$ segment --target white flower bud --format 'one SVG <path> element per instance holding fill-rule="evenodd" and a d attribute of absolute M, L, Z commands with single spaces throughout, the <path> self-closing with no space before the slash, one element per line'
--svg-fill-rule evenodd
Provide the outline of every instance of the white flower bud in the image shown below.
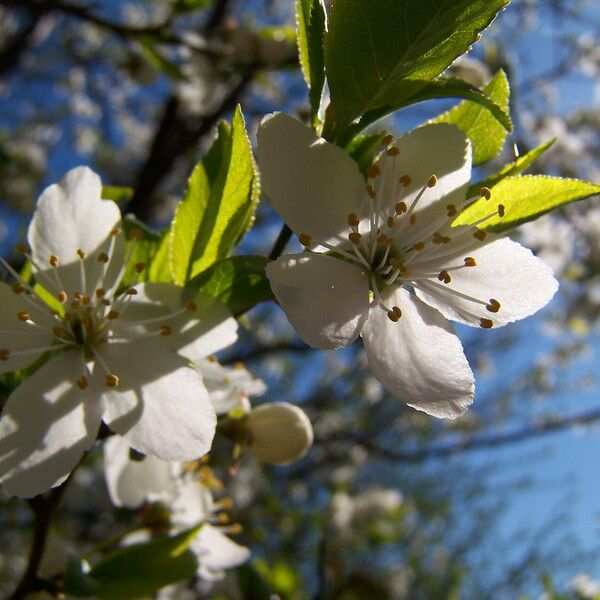
<path fill-rule="evenodd" d="M 246 425 L 248 432 L 248 439 L 247 446 L 260 460 L 278 465 L 289 464 L 303 457 L 311 447 L 313 440 L 313 432 L 311 423 L 305 413 L 299 408 L 288 403 L 276 402 L 262 405 L 251 410 L 247 418 Z"/>

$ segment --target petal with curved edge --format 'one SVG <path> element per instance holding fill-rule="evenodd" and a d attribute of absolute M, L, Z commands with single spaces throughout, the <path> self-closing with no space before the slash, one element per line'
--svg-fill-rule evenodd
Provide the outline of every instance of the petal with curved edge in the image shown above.
<path fill-rule="evenodd" d="M 73 383 L 82 375 L 81 360 L 75 352 L 64 352 L 53 357 L 15 390 L 6 403 L 0 423 L 0 480 L 7 493 L 23 497 L 31 497 L 63 482 L 87 450 L 94 444 L 101 420 L 101 406 L 98 393 L 91 382 L 83 391 Z"/>
<path fill-rule="evenodd" d="M 142 340 L 132 343 L 111 343 L 102 348 L 103 363 L 118 377 L 118 388 L 105 387 L 103 395 L 104 419 L 111 429 L 123 436 L 135 450 L 166 460 L 191 460 L 201 457 L 210 450 L 216 427 L 216 417 L 200 374 L 183 359 L 163 345 L 153 340 Z M 95 376 L 103 371 L 98 360 L 93 368 Z"/>
<path fill-rule="evenodd" d="M 383 186 L 385 216 L 390 212 L 390 207 L 401 198 L 409 207 L 432 175 L 436 175 L 438 181 L 434 187 L 426 189 L 415 209 L 420 214 L 440 200 L 439 207 L 431 208 L 432 212 L 445 211 L 447 205 L 459 203 L 464 200 L 471 175 L 472 155 L 471 144 L 462 131 L 452 124 L 432 124 L 420 127 L 409 132 L 397 139 L 394 144 L 399 150 L 397 158 L 383 154 L 377 162 L 385 176 L 376 181 L 378 186 Z M 405 188 L 397 184 L 398 180 L 405 175 L 410 176 L 410 184 Z M 434 217 L 428 214 L 421 217 L 417 222 L 429 222 Z M 397 196 L 390 192 L 396 188 L 402 195 Z M 392 162 L 397 161 L 395 169 Z"/>
<path fill-rule="evenodd" d="M 130 460 L 130 447 L 125 439 L 119 436 L 112 436 L 104 442 L 104 473 L 107 486 L 112 503 L 118 507 L 136 508 L 145 502 L 161 501 L 169 501 L 176 494 L 176 480 L 173 474 L 173 464 L 148 455 L 141 460 Z"/>
<path fill-rule="evenodd" d="M 348 229 L 347 218 L 350 213 L 359 213 L 365 197 L 365 182 L 356 164 L 342 149 L 319 138 L 307 127 L 295 119 L 282 113 L 275 113 L 264 118 L 259 127 L 258 134 L 257 158 L 261 174 L 262 188 L 281 217 L 297 235 L 306 234 L 318 241 L 324 241 Z"/>
<path fill-rule="evenodd" d="M 134 340 L 136 335 L 142 335 L 150 331 L 159 332 L 161 325 L 168 325 L 172 332 L 166 340 L 171 348 L 192 361 L 198 361 L 223 349 L 237 341 L 237 322 L 225 306 L 207 294 L 201 292 L 192 294 L 188 291 L 173 284 L 150 282 L 135 286 L 136 294 L 130 298 L 127 308 L 120 317 L 113 322 L 115 335 Z M 191 311 L 185 308 L 192 298 Z"/>
<path fill-rule="evenodd" d="M 357 338 L 368 313 L 369 295 L 369 286 L 368 279 L 357 266 L 329 256 L 315 253 L 303 253 L 295 255 L 285 255 L 267 265 L 266 270 L 272 289 L 287 317 L 302 339 L 312 347 L 329 349 L 336 348 L 349 344 Z"/>
<path fill-rule="evenodd" d="M 54 340 L 54 336 L 51 329 L 56 323 L 50 315 L 49 310 L 41 301 L 30 296 L 24 296 L 28 292 L 15 293 L 9 285 L 0 282 L 0 305 L 2 309 L 0 313 L 0 374 L 24 368 L 31 364 L 40 357 Z M 35 325 L 20 320 L 17 315 L 23 311 L 27 312 Z"/>
<path fill-rule="evenodd" d="M 197 536 L 192 542 L 189 548 L 198 556 L 198 575 L 203 579 L 211 581 L 222 579 L 225 575 L 224 570 L 236 567 L 247 561 L 251 554 L 248 548 L 237 544 L 230 539 L 217 528 L 205 523 Z"/>
<path fill-rule="evenodd" d="M 372 307 L 362 333 L 365 349 L 373 374 L 394 396 L 406 402 L 409 406 L 438 418 L 455 418 L 461 415 L 472 402 L 474 390 L 474 378 L 463 351 L 462 345 L 450 323 L 437 311 L 429 307 L 404 289 L 398 289 L 384 299 L 388 304 L 399 306 L 403 315 L 396 324 L 388 318 L 385 312 L 378 307 Z"/>
<path fill-rule="evenodd" d="M 475 250 L 469 251 L 469 255 L 476 260 L 476 266 L 451 272 L 452 281 L 442 289 L 439 285 L 433 286 L 426 281 L 415 282 L 416 293 L 424 302 L 440 311 L 447 318 L 474 326 L 480 326 L 482 318 L 488 320 L 496 327 L 530 316 L 542 308 L 551 300 L 558 288 L 558 283 L 554 277 L 551 269 L 540 259 L 534 256 L 530 250 L 507 238 L 499 238 Z M 488 304 L 491 311 L 482 304 L 451 293 L 452 289 Z"/>
<path fill-rule="evenodd" d="M 46 274 L 39 277 L 39 282 L 55 294 L 62 289 L 70 293 L 77 292 L 91 294 L 98 286 L 98 277 L 104 265 L 98 265 L 97 255 L 108 250 L 110 243 L 110 231 L 120 226 L 121 216 L 119 209 L 114 202 L 101 199 L 102 186 L 100 177 L 87 167 L 79 167 L 69 171 L 60 182 L 47 187 L 39 197 L 33 217 L 28 230 L 28 240 L 34 262 Z M 90 279 L 88 289 L 84 290 L 81 282 L 78 249 L 90 257 L 86 270 Z M 59 257 L 60 262 L 59 273 L 62 286 L 55 282 L 55 277 L 49 272 L 48 261 L 51 254 Z M 118 243 L 114 253 L 122 252 L 122 243 Z"/>

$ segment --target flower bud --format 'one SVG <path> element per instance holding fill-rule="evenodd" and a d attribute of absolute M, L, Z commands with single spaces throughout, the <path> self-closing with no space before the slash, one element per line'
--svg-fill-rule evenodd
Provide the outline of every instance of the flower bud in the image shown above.
<path fill-rule="evenodd" d="M 248 435 L 246 445 L 259 459 L 269 463 L 278 465 L 289 464 L 303 457 L 311 447 L 313 440 L 313 432 L 311 423 L 305 413 L 299 408 L 288 403 L 276 402 L 262 405 L 251 410 L 247 418 L 246 425 Z"/>

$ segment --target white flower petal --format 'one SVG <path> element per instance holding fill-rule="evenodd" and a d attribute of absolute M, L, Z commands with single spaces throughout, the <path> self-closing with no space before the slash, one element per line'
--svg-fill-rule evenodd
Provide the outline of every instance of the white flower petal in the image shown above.
<path fill-rule="evenodd" d="M 368 280 L 357 266 L 326 255 L 311 253 L 305 253 L 296 255 L 285 255 L 267 265 L 266 273 L 274 293 L 289 320 L 304 341 L 311 346 L 321 348 L 336 348 L 349 344 L 357 338 L 368 312 L 369 292 Z"/>
<path fill-rule="evenodd" d="M 223 578 L 225 569 L 229 569 L 241 565 L 249 559 L 251 554 L 248 548 L 235 543 L 215 527 L 205 523 L 198 535 L 191 543 L 190 548 L 198 557 L 199 566 L 198 575 L 207 580 L 217 580 Z"/>
<path fill-rule="evenodd" d="M 156 340 L 142 340 L 132 343 L 111 343 L 102 349 L 104 361 L 119 380 L 118 388 L 105 388 L 103 399 L 105 409 L 104 420 L 114 431 L 122 435 L 133 448 L 145 454 L 152 454 L 164 460 L 190 460 L 198 458 L 210 450 L 216 426 L 216 417 L 201 377 L 188 363 Z M 100 370 L 100 364 L 96 363 L 95 372 Z"/>
<path fill-rule="evenodd" d="M 183 528 L 196 526 L 197 524 L 210 518 L 214 510 L 214 505 L 212 495 L 209 489 L 194 479 L 180 479 L 177 486 L 176 495 L 170 506 L 172 512 L 171 517 L 173 524 Z"/>
<path fill-rule="evenodd" d="M 168 501 L 176 494 L 176 479 L 173 474 L 172 464 L 152 456 L 147 456 L 141 461 L 130 460 L 130 450 L 128 442 L 124 438 L 115 435 L 106 440 L 104 446 L 104 472 L 108 490 L 112 503 L 118 507 L 136 508 L 147 501 L 151 502 L 159 500 Z"/>
<path fill-rule="evenodd" d="M 0 348 L 2 352 L 0 360 L 0 374 L 24 368 L 35 361 L 54 340 L 51 328 L 55 323 L 49 313 L 49 309 L 45 309 L 40 301 L 34 302 L 27 299 L 25 293 L 15 294 L 7 284 L 0 282 L 0 305 L 2 309 L 0 313 Z M 33 326 L 18 319 L 17 314 L 25 310 L 39 327 Z M 19 355 L 19 351 L 29 353 Z M 33 352 L 37 348 L 42 349 L 38 352 Z"/>
<path fill-rule="evenodd" d="M 415 286 L 417 295 L 425 302 L 438 310 L 447 318 L 478 327 L 482 318 L 492 320 L 494 328 L 529 316 L 541 309 L 551 300 L 558 288 L 558 283 L 554 277 L 551 269 L 541 260 L 533 255 L 530 250 L 507 238 L 500 238 L 468 253 L 477 261 L 477 266 L 451 272 L 452 281 L 447 286 L 449 290 L 455 290 L 488 303 L 493 299 L 498 301 L 500 305 L 498 312 L 490 312 L 485 306 L 452 294 L 442 289 L 417 282 Z"/>
<path fill-rule="evenodd" d="M 0 480 L 8 493 L 23 497 L 35 496 L 62 482 L 79 461 L 83 455 L 94 443 L 101 419 L 101 408 L 97 392 L 91 384 L 82 391 L 73 383 L 82 375 L 80 357 L 74 352 L 63 352 L 53 357 L 15 390 L 6 403 L 0 423 Z"/>
<path fill-rule="evenodd" d="M 237 322 L 225 306 L 207 294 L 203 293 L 194 293 L 193 298 L 196 310 L 183 310 L 179 316 L 172 318 L 173 314 L 185 307 L 190 297 L 189 292 L 173 284 L 148 282 L 135 286 L 137 294 L 131 297 L 131 301 L 121 317 L 114 322 L 115 331 L 128 335 L 136 328 L 136 323 L 142 323 L 137 330 L 142 333 L 149 330 L 157 332 L 161 324 L 157 319 L 164 317 L 164 323 L 172 327 L 172 333 L 167 340 L 171 348 L 192 361 L 198 361 L 223 349 L 237 340 Z M 144 326 L 143 321 L 154 319 L 151 323 Z"/>
<path fill-rule="evenodd" d="M 342 149 L 319 138 L 307 127 L 295 119 L 282 113 L 277 113 L 264 118 L 258 130 L 257 156 L 261 174 L 261 187 L 279 214 L 295 233 L 309 235 L 319 241 L 324 241 L 348 229 L 347 221 L 348 213 L 359 213 L 365 196 L 365 182 L 356 164 Z"/>
<path fill-rule="evenodd" d="M 387 304 L 399 306 L 403 315 L 397 323 L 392 322 L 379 307 L 372 307 L 362 333 L 366 352 L 373 373 L 392 394 L 414 408 L 440 418 L 454 418 L 462 414 L 472 402 L 474 389 L 474 378 L 463 351 L 462 346 L 451 325 L 440 313 L 429 307 L 404 289 L 399 289 L 385 298 Z"/>
<path fill-rule="evenodd" d="M 98 287 L 99 276 L 104 266 L 98 263 L 97 254 L 108 251 L 111 230 L 119 226 L 121 219 L 120 211 L 114 202 L 101 200 L 102 185 L 99 176 L 87 167 L 78 167 L 68 172 L 58 184 L 53 184 L 44 190 L 38 200 L 36 208 L 28 230 L 28 240 L 34 261 L 47 276 L 39 276 L 40 283 L 55 293 L 62 290 L 72 294 L 75 291 L 90 294 Z M 86 268 L 90 285 L 83 289 L 80 274 L 78 249 L 90 256 Z M 48 266 L 48 259 L 52 254 L 60 258 L 60 266 L 58 272 L 62 285 L 54 282 L 54 276 Z M 122 241 L 116 244 L 116 252 L 122 252 Z"/>
<path fill-rule="evenodd" d="M 444 210 L 448 204 L 461 202 L 464 198 L 470 181 L 472 157 L 471 144 L 462 131 L 452 124 L 433 124 L 423 126 L 409 132 L 397 139 L 394 145 L 400 149 L 397 170 L 388 167 L 383 171 L 388 179 L 395 175 L 397 179 L 407 174 L 411 179 L 410 186 L 403 188 L 402 199 L 409 207 L 418 193 L 433 174 L 437 176 L 437 184 L 432 188 L 428 188 L 419 201 L 416 210 L 422 212 L 438 200 L 443 199 L 439 210 Z M 386 181 L 388 206 L 399 200 L 388 193 L 392 189 L 392 181 Z M 422 215 L 421 221 L 430 219 Z M 391 160 L 383 157 L 379 160 Z"/>

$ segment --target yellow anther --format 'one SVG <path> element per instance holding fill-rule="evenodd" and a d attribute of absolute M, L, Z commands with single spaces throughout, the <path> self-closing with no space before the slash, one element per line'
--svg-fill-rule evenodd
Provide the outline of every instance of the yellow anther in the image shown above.
<path fill-rule="evenodd" d="M 420 251 L 424 249 L 426 245 L 425 244 L 425 243 L 421 241 L 414 244 L 413 244 L 412 248 L 416 251 Z"/>
<path fill-rule="evenodd" d="M 100 303 L 104 305 L 104 306 L 108 306 L 110 305 L 110 301 L 108 299 L 104 298 L 100 300 Z"/>
<path fill-rule="evenodd" d="M 106 292 L 106 290 L 102 288 L 98 288 L 95 292 L 96 297 L 99 299 L 103 298 L 105 296 Z"/>
<path fill-rule="evenodd" d="M 392 238 L 384 234 L 380 234 L 377 238 L 377 243 L 380 245 L 391 245 L 393 242 Z"/>
<path fill-rule="evenodd" d="M 134 296 L 138 294 L 137 290 L 134 288 L 129 287 L 124 293 L 125 295 Z"/>
<path fill-rule="evenodd" d="M 243 532 L 243 528 L 239 523 L 235 523 L 230 525 L 227 527 L 227 534 L 232 535 L 238 535 L 242 533 Z"/>
<path fill-rule="evenodd" d="M 144 271 L 146 267 L 146 263 L 142 262 L 139 262 L 134 265 L 134 269 L 138 274 L 143 272 Z"/>
<path fill-rule="evenodd" d="M 232 498 L 228 497 L 224 497 L 218 501 L 218 503 L 223 509 L 228 510 L 232 509 L 234 504 Z"/>
<path fill-rule="evenodd" d="M 381 170 L 379 166 L 375 164 L 368 166 L 367 172 L 367 176 L 372 179 L 373 179 L 380 175 L 381 174 Z"/>
<path fill-rule="evenodd" d="M 77 254 L 81 260 L 84 260 L 86 258 L 86 254 L 83 250 L 79 249 L 77 249 Z"/>
<path fill-rule="evenodd" d="M 13 293 L 17 294 L 21 294 L 25 289 L 25 286 L 21 283 L 16 283 L 12 286 L 11 290 L 12 288 Z"/>
<path fill-rule="evenodd" d="M 75 383 L 80 390 L 85 390 L 88 386 L 88 381 L 87 376 L 83 375 L 78 379 L 77 379 Z"/>
<path fill-rule="evenodd" d="M 0 351 L 0 360 L 5 361 L 7 361 L 9 357 L 10 352 L 9 349 L 3 348 L 1 348 Z"/>
<path fill-rule="evenodd" d="M 376 193 L 374 188 L 370 185 L 369 184 L 366 188 L 368 195 L 373 199 L 377 198 L 376 197 Z"/>
<path fill-rule="evenodd" d="M 448 284 L 451 282 L 451 277 L 447 270 L 442 270 L 438 275 L 437 279 L 443 282 L 443 283 Z"/>
<path fill-rule="evenodd" d="M 133 228 L 130 233 L 129 239 L 132 240 L 138 241 L 138 240 L 142 239 L 142 231 L 138 228 Z"/>
<path fill-rule="evenodd" d="M 362 239 L 362 235 L 357 232 L 353 232 L 348 235 L 350 241 L 354 244 L 358 244 L 360 243 Z"/>
<path fill-rule="evenodd" d="M 120 315 L 119 311 L 115 310 L 111 310 L 106 316 L 107 319 L 112 320 L 113 320 L 119 317 Z"/>
<path fill-rule="evenodd" d="M 451 240 L 450 236 L 445 236 L 438 232 L 437 232 L 433 235 L 432 239 L 433 243 L 438 244 L 448 244 Z"/>
<path fill-rule="evenodd" d="M 464 265 L 467 267 L 475 267 L 477 264 L 476 259 L 472 257 L 465 257 L 464 261 Z"/>
<path fill-rule="evenodd" d="M 210 355 L 209 357 L 208 355 L 208 360 L 213 363 L 218 363 L 218 357 L 215 355 Z"/>
<path fill-rule="evenodd" d="M 387 218 L 387 224 L 390 229 L 393 228 L 396 222 L 394 218 L 394 217 L 391 216 Z"/>
<path fill-rule="evenodd" d="M 393 135 L 389 134 L 387 134 L 382 138 L 381 143 L 382 146 L 386 146 L 390 144 L 393 140 L 394 139 Z"/>
<path fill-rule="evenodd" d="M 238 361 L 234 363 L 233 367 L 238 370 L 245 370 L 245 367 L 243 363 L 239 361 Z"/>
<path fill-rule="evenodd" d="M 121 229 L 117 227 L 111 230 L 110 235 L 114 237 L 115 236 L 119 235 L 121 233 Z"/>
<path fill-rule="evenodd" d="M 186 306 L 187 310 L 194 312 L 197 310 L 197 306 L 196 303 L 190 300 L 190 301 L 187 302 Z"/>
<path fill-rule="evenodd" d="M 82 304 L 87 305 L 91 304 L 90 303 L 90 297 L 87 295 L 83 295 L 82 294 L 81 299 Z"/>
<path fill-rule="evenodd" d="M 172 333 L 172 329 L 170 326 L 166 325 L 161 325 L 160 328 L 160 335 L 165 336 L 170 336 Z"/>
<path fill-rule="evenodd" d="M 357 215 L 354 213 L 350 213 L 348 216 L 347 220 L 348 224 L 352 227 L 358 227 L 358 226 L 360 222 Z"/>
<path fill-rule="evenodd" d="M 98 262 L 107 263 L 108 263 L 109 259 L 109 255 L 104 252 L 101 252 L 98 256 L 97 258 Z"/>
<path fill-rule="evenodd" d="M 485 318 L 481 318 L 480 321 L 480 326 L 485 329 L 491 329 L 493 326 L 493 321 L 489 319 Z"/>
<path fill-rule="evenodd" d="M 312 238 L 309 234 L 301 233 L 298 237 L 301 244 L 306 247 L 310 245 L 312 242 Z"/>
<path fill-rule="evenodd" d="M 226 513 L 222 512 L 215 516 L 217 517 L 218 523 L 222 524 L 226 524 L 230 522 L 230 518 Z"/>
<path fill-rule="evenodd" d="M 449 204 L 446 208 L 447 212 L 447 216 L 450 217 L 454 216 L 457 214 L 457 210 L 455 205 L 453 204 Z"/>
<path fill-rule="evenodd" d="M 427 182 L 427 187 L 432 188 L 437 184 L 438 180 L 437 176 L 434 174 L 432 175 L 431 175 Z"/>
<path fill-rule="evenodd" d="M 395 147 L 390 147 L 386 152 L 387 155 L 390 156 L 397 156 L 401 153 L 400 152 L 399 148 Z"/>
<path fill-rule="evenodd" d="M 496 313 L 500 310 L 500 305 L 499 301 L 493 298 L 489 299 L 489 304 L 486 304 L 486 308 L 489 312 Z"/>
<path fill-rule="evenodd" d="M 477 230 L 472 236 L 480 241 L 484 241 L 487 236 L 486 232 L 482 230 Z"/>
<path fill-rule="evenodd" d="M 397 306 L 393 306 L 392 309 L 387 312 L 387 315 L 389 319 L 393 322 L 397 322 L 401 319 L 402 313 L 401 309 Z"/>
<path fill-rule="evenodd" d="M 409 221 L 411 225 L 413 225 L 415 224 L 417 219 L 417 215 L 414 213 L 410 215 Z"/>
<path fill-rule="evenodd" d="M 51 255 L 48 260 L 48 262 L 53 268 L 57 268 L 59 265 L 59 261 L 60 263 L 59 257 L 55 255 Z"/>
<path fill-rule="evenodd" d="M 408 187 L 412 182 L 412 178 L 407 174 L 403 175 L 399 178 L 399 183 L 404 187 Z"/>
<path fill-rule="evenodd" d="M 27 245 L 23 243 L 19 243 L 16 247 L 17 251 L 22 254 L 26 254 L 28 251 L 28 249 Z"/>
<path fill-rule="evenodd" d="M 17 313 L 17 317 L 20 321 L 25 322 L 30 320 L 30 314 L 26 311 L 21 311 Z"/>
<path fill-rule="evenodd" d="M 116 375 L 111 373 L 106 375 L 105 383 L 107 387 L 114 388 L 116 388 L 119 384 L 119 377 Z"/>
<path fill-rule="evenodd" d="M 397 215 L 400 215 L 406 212 L 407 212 L 407 205 L 402 201 L 395 203 L 395 211 Z"/>
<path fill-rule="evenodd" d="M 66 331 L 61 327 L 56 326 L 52 329 L 54 336 L 58 338 L 64 338 L 66 335 Z"/>
<path fill-rule="evenodd" d="M 61 291 L 57 294 L 57 298 L 59 301 L 60 302 L 64 304 L 68 299 L 68 296 L 66 292 L 65 291 Z"/>
<path fill-rule="evenodd" d="M 480 190 L 480 196 L 486 198 L 484 199 L 489 200 L 491 197 L 491 191 L 490 189 L 486 187 L 482 187 Z"/>
<path fill-rule="evenodd" d="M 501 204 L 499 204 L 497 208 L 499 217 L 504 217 L 505 213 L 505 206 Z"/>
<path fill-rule="evenodd" d="M 389 262 L 391 262 L 390 263 L 394 269 L 401 270 L 405 269 L 405 263 L 395 258 L 391 258 Z"/>

